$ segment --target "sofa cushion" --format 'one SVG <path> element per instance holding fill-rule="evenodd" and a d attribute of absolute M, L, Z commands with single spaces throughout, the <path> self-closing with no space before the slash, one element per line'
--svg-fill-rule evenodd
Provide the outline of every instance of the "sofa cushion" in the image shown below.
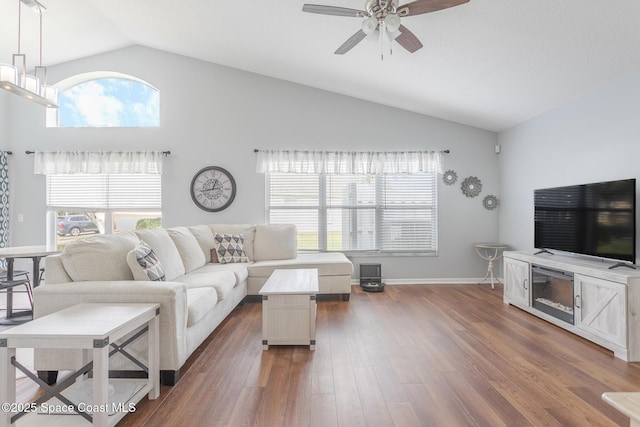
<path fill-rule="evenodd" d="M 188 227 L 189 231 L 193 234 L 201 248 L 205 256 L 205 262 L 207 263 L 212 262 L 211 255 L 211 251 L 215 246 L 214 238 L 214 234 L 212 230 L 209 226 L 205 225 L 201 225 L 197 226 L 192 226 Z"/>
<path fill-rule="evenodd" d="M 165 271 L 166 280 L 170 281 L 179 276 L 185 274 L 185 268 L 178 250 L 166 230 L 161 228 L 141 230 L 134 231 L 140 240 L 144 240 L 154 251 Z"/>
<path fill-rule="evenodd" d="M 144 241 L 140 241 L 136 247 L 127 254 L 127 261 L 135 280 L 165 281 L 165 273 L 163 268 L 155 253 Z"/>
<path fill-rule="evenodd" d="M 224 234 L 243 234 L 244 238 L 244 247 L 246 254 L 250 261 L 254 261 L 254 244 L 255 226 L 248 224 L 211 224 L 209 226 L 215 236 L 215 233 Z"/>
<path fill-rule="evenodd" d="M 173 241 L 180 255 L 186 273 L 203 266 L 207 262 L 204 254 L 197 240 L 187 227 L 173 227 L 166 230 Z"/>
<path fill-rule="evenodd" d="M 98 281 L 133 280 L 133 275 L 127 261 L 127 255 L 140 241 L 136 235 L 131 233 L 119 233 L 121 234 L 103 235 L 77 240 L 66 246 L 61 255 L 62 263 L 69 277 L 74 281 Z"/>
<path fill-rule="evenodd" d="M 217 232 L 214 238 L 215 240 L 218 262 L 222 264 L 233 263 L 244 263 L 249 261 L 244 248 L 244 236 L 241 234 L 218 234 Z"/>
<path fill-rule="evenodd" d="M 236 285 L 236 276 L 231 270 L 220 270 L 219 271 L 211 272 L 207 274 L 199 274 L 191 273 L 177 278 L 174 280 L 183 283 L 190 289 L 205 287 L 214 288 L 216 291 L 218 296 L 218 300 L 223 300 L 231 291 Z"/>
<path fill-rule="evenodd" d="M 237 263 L 225 264 L 215 263 L 211 263 L 202 267 L 191 272 L 190 275 L 197 274 L 209 274 L 213 272 L 222 271 L 230 271 L 234 273 L 236 278 L 236 285 L 241 283 L 247 280 L 248 276 L 248 271 L 247 266 L 251 264 L 243 263 Z"/>
<path fill-rule="evenodd" d="M 353 271 L 353 266 L 351 262 L 343 253 L 329 253 L 299 254 L 296 259 L 280 260 L 258 261 L 252 264 L 248 265 L 249 276 L 254 277 L 269 277 L 274 269 L 289 268 L 318 268 L 318 276 L 332 276 L 351 275 Z"/>
<path fill-rule="evenodd" d="M 291 224 L 268 224 L 263 225 L 256 225 L 254 244 L 254 261 L 295 259 L 297 255 L 297 230 L 295 225 Z"/>
<path fill-rule="evenodd" d="M 201 320 L 204 316 L 214 308 L 218 300 L 217 294 L 214 288 L 199 288 L 187 289 L 187 327 L 189 327 Z"/>

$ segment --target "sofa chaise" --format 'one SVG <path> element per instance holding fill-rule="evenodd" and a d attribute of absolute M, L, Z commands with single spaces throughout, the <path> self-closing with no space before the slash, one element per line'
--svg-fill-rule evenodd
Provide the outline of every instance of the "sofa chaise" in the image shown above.
<path fill-rule="evenodd" d="M 34 317 L 38 318 L 79 303 L 93 302 L 134 303 L 160 303 L 160 367 L 162 384 L 173 385 L 178 381 L 181 367 L 192 353 L 247 295 L 258 295 L 259 290 L 273 271 L 282 268 L 318 268 L 320 294 L 341 294 L 343 300 L 348 301 L 351 290 L 352 263 L 341 253 L 297 254 L 297 232 L 294 225 L 213 224 L 187 227 L 162 228 L 99 236 L 78 240 L 68 245 L 61 253 L 45 259 L 46 281 L 34 290 Z M 82 366 L 82 354 L 76 350 L 35 350 L 35 366 L 40 377 L 50 383 L 55 382 L 58 371 L 75 370 Z M 130 372 L 136 366 L 118 353 L 110 362 L 110 370 Z M 141 342 L 126 348 L 146 363 L 146 350 Z"/>

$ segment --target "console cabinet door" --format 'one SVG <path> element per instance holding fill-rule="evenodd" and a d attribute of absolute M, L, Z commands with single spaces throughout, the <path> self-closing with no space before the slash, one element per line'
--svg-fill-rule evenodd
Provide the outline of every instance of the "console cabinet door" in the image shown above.
<path fill-rule="evenodd" d="M 529 306 L 530 282 L 530 264 L 526 262 L 509 258 L 504 258 L 504 303 L 512 303 L 524 306 Z"/>
<path fill-rule="evenodd" d="M 626 303 L 626 285 L 592 277 L 576 274 L 574 278 L 575 284 L 575 326 L 621 346 L 626 347 L 626 320 L 627 316 Z"/>

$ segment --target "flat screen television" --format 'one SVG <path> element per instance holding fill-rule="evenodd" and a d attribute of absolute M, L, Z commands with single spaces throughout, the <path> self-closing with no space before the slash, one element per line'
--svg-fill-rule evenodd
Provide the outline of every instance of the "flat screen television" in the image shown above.
<path fill-rule="evenodd" d="M 560 251 L 630 262 L 634 265 L 636 258 L 636 179 L 622 180 L 534 190 L 535 226 L 535 248 Z"/>

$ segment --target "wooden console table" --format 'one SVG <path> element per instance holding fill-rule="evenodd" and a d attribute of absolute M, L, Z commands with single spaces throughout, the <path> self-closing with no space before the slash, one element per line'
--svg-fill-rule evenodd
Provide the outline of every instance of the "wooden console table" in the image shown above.
<path fill-rule="evenodd" d="M 81 417 L 97 426 L 114 425 L 125 416 L 135 403 L 148 394 L 148 399 L 156 399 L 159 395 L 159 304 L 88 304 L 76 305 L 21 325 L 0 332 L 0 401 L 3 405 L 0 415 L 0 426 L 13 425 L 18 419 L 21 425 L 59 425 L 68 426 L 70 422 L 79 421 L 86 423 Z M 51 387 L 15 360 L 16 348 L 37 348 L 82 349 L 86 366 Z M 148 379 L 109 380 L 109 356 L 122 351 L 124 345 L 114 345 L 116 341 L 131 333 L 141 334 L 148 329 Z M 44 395 L 31 404 L 12 404 L 16 397 L 16 367 L 46 390 Z M 93 395 L 81 402 L 72 402 L 59 393 L 64 390 L 87 385 Z M 110 401 L 110 387 L 115 395 L 125 383 L 129 396 L 126 402 Z M 93 379 L 84 378 L 89 371 L 93 371 Z M 42 415 L 51 412 L 64 415 Z M 59 413 L 58 408 L 65 409 Z M 69 413 L 78 415 L 70 417 Z"/>
<path fill-rule="evenodd" d="M 268 350 L 269 345 L 309 345 L 311 350 L 315 350 L 316 295 L 319 291 L 318 284 L 318 269 L 276 269 L 272 274 L 259 292 L 262 296 L 263 332 L 263 349 Z"/>

